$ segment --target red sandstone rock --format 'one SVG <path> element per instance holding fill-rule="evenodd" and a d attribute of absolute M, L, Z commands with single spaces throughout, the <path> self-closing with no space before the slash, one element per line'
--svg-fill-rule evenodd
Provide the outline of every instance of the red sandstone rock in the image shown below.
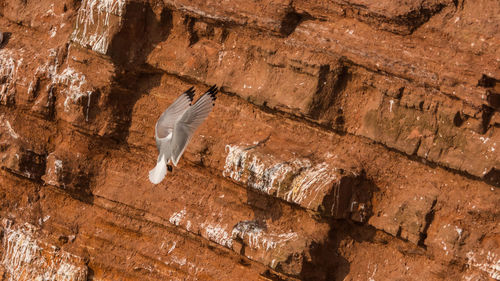
<path fill-rule="evenodd" d="M 0 4 L 0 30 L 6 35 L 0 46 L 0 191 L 1 241 L 0 280 L 30 280 L 36 278 L 75 280 L 461 280 L 499 279 L 499 156 L 497 151 L 499 115 L 499 6 L 497 1 L 328 1 L 161 1 L 85 0 L 80 2 L 10 1 Z M 155 164 L 154 123 L 163 110 L 185 89 L 195 85 L 198 95 L 212 83 L 222 87 L 213 112 L 196 133 L 177 168 L 158 186 L 150 185 L 146 174 Z"/>

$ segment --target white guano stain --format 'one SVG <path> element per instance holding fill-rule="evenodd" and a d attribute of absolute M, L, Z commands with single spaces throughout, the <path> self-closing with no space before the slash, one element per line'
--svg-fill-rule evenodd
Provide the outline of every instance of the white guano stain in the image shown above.
<path fill-rule="evenodd" d="M 489 274 L 490 277 L 497 280 L 500 280 L 500 256 L 494 252 L 488 251 L 485 258 L 484 254 L 484 250 L 481 250 L 480 254 L 480 258 L 477 257 L 477 254 L 470 250 L 466 255 L 467 259 L 467 265 L 475 267 Z"/>
<path fill-rule="evenodd" d="M 377 264 L 375 264 L 374 269 L 371 275 L 368 279 L 368 281 L 375 281 L 374 277 L 377 271 Z"/>
<path fill-rule="evenodd" d="M 320 190 L 326 188 L 337 178 L 335 174 L 330 173 L 330 168 L 328 164 L 324 163 L 320 163 L 306 170 L 300 174 L 294 179 L 292 183 L 292 187 L 286 195 L 285 199 L 290 202 L 301 204 L 305 199 L 309 199 L 310 196 L 317 196 Z M 314 200 L 309 200 L 308 207 Z"/>
<path fill-rule="evenodd" d="M 233 180 L 240 181 L 243 173 L 247 156 L 248 150 L 240 146 L 226 145 L 225 149 L 227 154 L 224 167 L 223 176 L 232 178 Z"/>
<path fill-rule="evenodd" d="M 2 115 L 0 115 L 0 126 L 6 129 L 6 130 L 10 136 L 14 139 L 18 139 L 19 137 L 19 135 L 15 132 L 10 123 L 8 120 L 7 121 L 5 117 L 2 113 Z M 15 156 L 18 158 L 19 160 L 19 156 Z"/>
<path fill-rule="evenodd" d="M 87 104 L 86 115 L 86 119 L 85 117 L 86 122 L 88 122 L 89 112 L 91 100 L 91 96 L 92 92 L 90 91 L 88 91 L 87 93 L 88 95 Z"/>
<path fill-rule="evenodd" d="M 282 162 L 274 159 L 272 155 L 263 156 L 258 153 L 252 153 L 252 149 L 256 146 L 246 147 L 235 145 L 226 145 L 226 149 L 227 155 L 223 172 L 223 176 L 245 184 L 257 190 L 270 195 L 276 195 L 287 201 L 304 205 L 308 208 L 316 198 L 322 189 L 329 188 L 333 181 L 337 180 L 335 169 L 331 167 L 325 162 L 314 165 L 307 159 L 295 159 L 290 162 Z M 287 186 L 283 186 L 286 178 L 294 178 Z M 287 192 L 283 194 L 279 192 L 282 188 L 286 188 Z"/>
<path fill-rule="evenodd" d="M 57 159 L 57 160 L 54 161 L 54 165 L 55 171 L 56 173 L 60 173 L 61 172 L 63 168 L 63 164 L 62 160 Z"/>
<path fill-rule="evenodd" d="M 6 120 L 5 123 L 5 125 L 9 133 L 12 138 L 17 139 L 19 138 L 19 136 L 13 129 L 10 124 L 8 120 Z"/>
<path fill-rule="evenodd" d="M 486 138 L 481 136 L 480 138 L 479 136 L 479 140 L 482 142 L 484 143 L 482 144 L 486 144 L 490 139 L 486 137 Z"/>
<path fill-rule="evenodd" d="M 35 72 L 35 77 L 43 75 L 52 81 L 48 84 L 46 88 L 49 93 L 49 100 L 51 99 L 52 91 L 50 90 L 54 85 L 61 84 L 65 86 L 61 91 L 66 97 L 63 104 L 64 106 L 64 111 L 67 112 L 70 110 L 70 103 L 76 104 L 82 97 L 87 96 L 90 101 L 91 91 L 84 91 L 83 88 L 87 82 L 86 77 L 84 74 L 77 71 L 69 65 L 59 73 L 58 67 L 57 50 L 52 49 L 49 57 L 55 57 L 55 59 L 49 60 L 43 65 L 38 67 Z"/>
<path fill-rule="evenodd" d="M 224 57 L 227 53 L 226 51 L 220 51 L 218 55 L 218 65 L 221 65 L 221 63 Z"/>
<path fill-rule="evenodd" d="M 232 238 L 239 238 L 247 242 L 248 246 L 253 249 L 262 249 L 268 251 L 275 249 L 289 241 L 296 240 L 299 236 L 294 232 L 282 233 L 278 234 L 274 233 L 268 233 L 261 227 L 257 226 L 254 222 L 251 221 L 239 222 L 233 229 L 232 232 Z"/>
<path fill-rule="evenodd" d="M 449 253 L 446 243 L 443 241 L 439 242 L 441 243 L 442 247 L 445 252 L 446 255 L 449 255 Z"/>
<path fill-rule="evenodd" d="M 459 226 L 455 226 L 455 230 L 459 236 L 459 240 L 461 238 L 463 231 L 464 230 L 458 227 Z"/>
<path fill-rule="evenodd" d="M 57 32 L 57 27 L 52 27 L 49 31 L 50 38 L 52 38 L 56 36 Z"/>
<path fill-rule="evenodd" d="M 83 47 L 89 46 L 94 51 L 102 54 L 106 54 L 108 50 L 110 39 L 110 31 L 114 28 L 110 24 L 110 19 L 111 15 L 120 17 L 124 14 L 126 1 L 124 0 L 84 0 L 78 12 L 75 29 L 71 36 L 71 40 L 78 43 Z M 121 18 L 117 24 L 121 25 Z"/>
<path fill-rule="evenodd" d="M 173 244 L 168 251 L 167 254 L 169 254 L 174 250 L 176 246 L 176 242 L 174 240 Z"/>
<path fill-rule="evenodd" d="M 180 266 L 184 266 L 186 263 L 186 258 L 183 258 L 181 259 L 175 256 L 171 256 L 170 258 L 172 261 L 174 263 Z M 171 264 L 169 263 L 168 263 L 166 264 Z"/>
<path fill-rule="evenodd" d="M 199 263 L 197 264 L 194 263 L 187 260 L 186 257 L 180 258 L 179 257 L 174 255 L 170 255 L 167 261 L 164 261 L 165 264 L 179 268 L 183 268 L 185 270 L 192 276 L 197 276 L 201 273 L 206 271 L 206 269 L 201 267 L 200 267 Z M 168 279 L 171 280 L 182 280 L 180 279 L 175 278 L 173 279 Z"/>
<path fill-rule="evenodd" d="M 55 159 L 53 164 L 53 168 L 49 166 L 47 173 L 46 184 L 58 186 L 60 184 L 58 180 L 59 176 L 62 174 L 63 168 L 63 161 L 59 159 Z M 51 153 L 47 158 L 47 159 L 53 155 L 53 153 Z M 64 189 L 65 185 L 66 184 L 62 183 Z"/>
<path fill-rule="evenodd" d="M 180 224 L 180 223 L 184 218 L 186 214 L 186 209 L 184 209 L 180 211 L 173 214 L 172 215 L 169 220 L 169 222 L 177 226 Z"/>
<path fill-rule="evenodd" d="M 45 16 L 56 16 L 55 12 L 54 11 L 54 4 L 51 4 L 49 10 L 46 11 Z"/>
<path fill-rule="evenodd" d="M 232 239 L 228 232 L 226 231 L 227 227 L 227 225 L 222 226 L 218 224 L 207 224 L 203 223 L 202 227 L 205 231 L 205 237 L 214 242 L 218 244 L 226 247 L 231 249 L 232 247 Z"/>
<path fill-rule="evenodd" d="M 1 83 L 0 92 L 0 102 L 4 102 L 7 98 L 9 91 L 14 87 L 10 85 L 15 85 L 17 80 L 17 72 L 23 61 L 23 58 L 17 58 L 17 53 L 16 53 L 9 49 L 0 49 L 0 79 L 6 82 Z"/>
<path fill-rule="evenodd" d="M 7 272 L 10 280 L 47 280 L 80 281 L 87 280 L 87 268 L 83 265 L 83 261 L 78 257 L 57 249 L 56 247 L 42 244 L 33 238 L 34 230 L 34 226 L 26 224 L 16 229 L 14 229 L 9 226 L 4 229 L 5 234 L 3 238 L 3 243 L 4 251 L 1 262 Z M 79 262 L 82 266 L 77 265 L 73 261 Z"/>
<path fill-rule="evenodd" d="M 61 74 L 57 74 L 52 77 L 52 82 L 55 84 L 63 84 L 67 86 L 67 89 L 62 91 L 66 94 L 66 98 L 64 102 L 64 110 L 69 112 L 69 102 L 74 103 L 84 96 L 88 96 L 90 92 L 82 92 L 81 87 L 86 83 L 86 79 L 85 75 L 74 70 L 73 68 L 67 67 Z"/>
<path fill-rule="evenodd" d="M 292 171 L 292 166 L 286 163 L 264 163 L 264 161 L 255 155 L 249 157 L 248 153 L 249 153 L 251 149 L 240 146 L 227 145 L 226 150 L 227 154 L 223 174 L 223 176 L 231 178 L 236 181 L 246 181 L 247 184 L 253 188 L 265 193 L 270 194 L 272 187 L 276 184 L 278 189 L 280 189 L 282 183 L 288 173 Z M 248 175 L 248 178 L 243 179 L 243 176 L 246 171 Z"/>

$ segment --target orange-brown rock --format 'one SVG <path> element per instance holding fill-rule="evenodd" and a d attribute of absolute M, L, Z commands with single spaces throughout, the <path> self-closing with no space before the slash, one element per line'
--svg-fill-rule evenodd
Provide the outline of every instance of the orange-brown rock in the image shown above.
<path fill-rule="evenodd" d="M 495 0 L 463 1 L 439 0 L 380 1 L 346 0 L 287 1 L 283 0 L 247 1 L 136 0 L 28 1 L 7 0 L 0 4 L 0 129 L 0 280 L 500 280 L 500 190 L 500 155 L 496 145 L 500 140 L 500 4 Z M 161 112 L 185 90 L 195 85 L 198 95 L 214 83 L 221 88 L 213 112 L 195 134 L 177 167 L 157 186 L 150 183 L 147 176 L 157 161 L 153 127 Z"/>

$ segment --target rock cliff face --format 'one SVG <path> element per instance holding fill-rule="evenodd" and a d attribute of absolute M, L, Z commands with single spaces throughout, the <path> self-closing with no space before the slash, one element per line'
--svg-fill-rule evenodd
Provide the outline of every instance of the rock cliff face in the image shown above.
<path fill-rule="evenodd" d="M 5 0 L 0 3 L 0 30 L 4 34 L 0 56 L 0 280 L 487 280 L 500 278 L 500 3 L 496 0 L 461 1 L 443 0 L 374 1 L 356 0 L 259 0 L 255 1 L 129 0 Z M 222 87 L 213 112 L 196 133 L 179 164 L 160 185 L 153 186 L 146 177 L 157 161 L 153 126 L 161 113 L 181 92 L 194 85 L 200 93 L 214 83 Z"/>

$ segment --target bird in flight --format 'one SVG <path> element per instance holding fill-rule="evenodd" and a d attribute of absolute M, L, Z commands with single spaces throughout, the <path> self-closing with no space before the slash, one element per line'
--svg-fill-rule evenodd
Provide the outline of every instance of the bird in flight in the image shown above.
<path fill-rule="evenodd" d="M 187 145 L 195 131 L 208 116 L 215 104 L 216 96 L 218 89 L 214 84 L 193 105 L 194 87 L 191 87 L 175 100 L 162 114 L 158 120 L 155 127 L 155 135 L 156 143 L 159 153 L 156 167 L 149 172 L 149 180 L 154 184 L 160 183 L 164 178 L 167 172 L 167 165 L 170 172 L 173 168 L 169 165 L 170 161 L 176 166 Z"/>

